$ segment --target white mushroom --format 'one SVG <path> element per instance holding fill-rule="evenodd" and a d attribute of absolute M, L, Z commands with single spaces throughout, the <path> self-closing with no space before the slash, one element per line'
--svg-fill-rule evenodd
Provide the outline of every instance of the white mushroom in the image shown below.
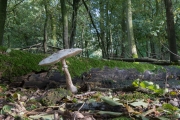
<path fill-rule="evenodd" d="M 65 59 L 69 57 L 74 56 L 78 54 L 83 50 L 79 48 L 73 48 L 71 49 L 65 49 L 61 50 L 56 53 L 55 53 L 48 57 L 42 60 L 39 64 L 40 65 L 51 65 L 56 63 L 60 61 L 61 61 L 62 65 L 62 70 L 64 71 L 66 79 L 67 89 L 69 89 L 72 93 L 76 93 L 77 91 L 76 85 L 75 87 L 72 82 L 71 76 L 68 70 L 68 65 L 67 67 Z"/>

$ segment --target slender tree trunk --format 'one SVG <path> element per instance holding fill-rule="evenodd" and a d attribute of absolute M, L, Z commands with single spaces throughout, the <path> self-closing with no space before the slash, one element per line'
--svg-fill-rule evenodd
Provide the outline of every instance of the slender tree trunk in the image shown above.
<path fill-rule="evenodd" d="M 110 47 L 111 43 L 110 38 L 110 26 L 109 13 L 109 1 L 107 1 L 106 4 L 106 44 L 107 42 L 106 46 L 107 56 L 110 57 Z"/>
<path fill-rule="evenodd" d="M 63 30 L 63 45 L 64 49 L 68 49 L 69 47 L 68 32 L 68 14 L 66 8 L 65 0 L 61 0 L 61 8 L 62 16 Z"/>
<path fill-rule="evenodd" d="M 150 44 L 151 52 L 151 57 L 155 59 L 156 57 L 156 53 L 154 41 L 153 42 L 152 38 L 150 38 L 151 40 Z"/>
<path fill-rule="evenodd" d="M 132 56 L 134 58 L 138 58 L 138 54 L 137 53 L 135 41 L 134 36 L 133 30 L 132 17 L 131 4 L 131 0 L 127 0 L 127 27 L 128 35 L 128 39 L 130 43 L 130 47 Z"/>
<path fill-rule="evenodd" d="M 71 34 L 70 37 L 70 48 L 73 48 L 74 46 L 76 31 L 77 18 L 78 6 L 78 5 L 80 1 L 81 0 L 73 0 L 73 7 L 72 20 Z"/>
<path fill-rule="evenodd" d="M 122 15 L 121 20 L 122 32 L 121 45 L 121 56 L 120 54 L 121 58 L 125 58 L 125 45 L 126 31 L 126 26 L 125 13 L 126 5 L 125 4 L 125 0 L 123 0 L 122 10 L 121 15 Z"/>
<path fill-rule="evenodd" d="M 85 55 L 88 59 L 89 57 L 89 50 L 87 49 L 89 41 L 88 43 L 88 40 L 85 40 Z"/>
<path fill-rule="evenodd" d="M 56 30 L 56 22 L 55 17 L 52 12 L 50 16 L 51 20 L 51 23 L 52 35 L 53 42 L 52 43 L 55 48 L 57 43 Z"/>
<path fill-rule="evenodd" d="M 112 32 L 111 28 L 110 27 L 109 34 L 110 46 L 110 51 L 109 49 L 110 53 L 110 56 L 114 56 L 114 50 L 113 45 Z"/>
<path fill-rule="evenodd" d="M 48 22 L 48 14 L 47 1 L 44 1 L 44 4 L 46 16 L 44 24 L 44 38 L 43 45 L 44 53 L 48 52 L 47 51 L 47 44 L 48 36 L 47 32 Z"/>
<path fill-rule="evenodd" d="M 82 52 L 82 56 L 84 56 L 84 50 L 83 52 L 84 46 L 84 31 L 85 27 L 83 25 L 82 29 L 81 38 L 81 44 Z"/>
<path fill-rule="evenodd" d="M 178 60 L 177 55 L 176 57 L 177 53 L 176 42 L 175 34 L 174 19 L 172 4 L 172 1 L 170 0 L 164 0 L 166 11 L 166 17 L 167 21 L 166 19 L 167 27 L 167 32 L 169 44 L 170 54 L 170 61 L 173 62 L 177 62 Z"/>
<path fill-rule="evenodd" d="M 149 57 L 150 57 L 151 50 L 150 45 L 150 40 L 147 40 L 146 43 L 146 56 Z M 147 38 L 148 38 L 148 37 L 147 36 Z"/>
<path fill-rule="evenodd" d="M 11 44 L 10 35 L 8 35 L 8 44 L 7 42 L 8 48 L 11 48 Z"/>
<path fill-rule="evenodd" d="M 3 44 L 3 38 L 5 25 L 6 17 L 6 12 L 7 4 L 7 0 L 0 0 L 0 46 L 4 45 Z"/>
<path fill-rule="evenodd" d="M 99 4 L 100 8 L 100 33 L 102 45 L 104 45 L 103 49 L 104 48 L 103 50 L 102 48 L 102 54 L 103 58 L 107 57 L 107 50 L 106 52 L 107 49 L 105 47 L 105 28 L 104 15 L 105 14 L 104 9 L 104 0 L 100 0 Z"/>

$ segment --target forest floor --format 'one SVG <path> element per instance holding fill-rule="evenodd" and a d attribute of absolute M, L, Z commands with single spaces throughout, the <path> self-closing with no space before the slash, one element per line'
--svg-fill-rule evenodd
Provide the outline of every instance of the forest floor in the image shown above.
<path fill-rule="evenodd" d="M 9 50 L 5 48 L 0 48 L 0 119 L 9 120 L 66 120 L 133 120 L 152 120 L 175 120 L 180 118 L 180 105 L 179 84 L 180 70 L 179 66 L 160 66 L 144 63 L 130 63 L 118 61 L 102 60 L 74 57 L 66 60 L 69 67 L 68 68 L 73 79 L 73 83 L 78 87 L 78 93 L 73 94 L 66 89 L 65 77 L 62 73 L 60 64 L 56 64 L 55 66 L 48 66 L 46 67 L 38 66 L 38 63 L 48 55 L 32 54 L 23 51 Z"/>
<path fill-rule="evenodd" d="M 164 74 L 156 72 L 156 76 L 149 73 L 149 78 L 153 79 L 154 82 L 161 77 L 161 85 L 156 84 L 151 81 L 142 81 L 136 76 L 139 76 L 138 72 L 134 69 L 125 70 L 126 74 L 122 71 L 120 76 L 125 76 L 129 79 L 134 79 L 127 82 L 128 84 L 121 87 L 114 87 L 110 81 L 106 82 L 106 86 L 103 84 L 97 83 L 96 87 L 89 82 L 91 79 L 102 79 L 102 76 L 99 78 L 98 76 L 102 75 L 106 74 L 105 79 L 109 79 L 107 73 L 110 75 L 114 74 L 115 69 L 106 68 L 97 75 L 96 76 L 85 74 L 83 79 L 88 82 L 82 82 L 82 78 L 76 78 L 76 86 L 78 86 L 79 90 L 78 94 L 73 94 L 66 90 L 66 86 L 65 79 L 63 82 L 63 76 L 57 74 L 61 74 L 54 71 L 54 78 L 62 79 L 60 82 L 52 81 L 53 78 L 48 76 L 46 72 L 31 73 L 18 77 L 17 76 L 15 81 L 9 81 L 3 80 L 0 86 L 1 97 L 0 98 L 0 104 L 1 112 L 0 119 L 11 120 L 15 119 L 38 120 L 44 119 L 45 120 L 89 120 L 133 120 L 149 120 L 153 119 L 162 120 L 174 120 L 180 117 L 179 101 L 178 78 L 171 80 L 165 77 L 162 81 Z M 177 87 L 168 87 L 170 81 L 176 81 Z M 97 69 L 91 70 L 91 74 L 97 73 Z M 167 88 L 163 88 L 162 83 L 166 84 Z M 47 82 L 46 77 L 52 79 Z M 180 72 L 177 68 L 176 73 Z M 147 72 L 143 74 L 147 76 Z M 170 68 L 169 70 L 175 70 Z M 115 84 L 120 84 L 116 82 Z"/>

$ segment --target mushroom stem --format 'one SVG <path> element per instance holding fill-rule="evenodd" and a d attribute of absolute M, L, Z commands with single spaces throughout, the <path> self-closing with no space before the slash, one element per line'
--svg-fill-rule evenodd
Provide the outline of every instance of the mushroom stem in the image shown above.
<path fill-rule="evenodd" d="M 76 93 L 77 91 L 77 90 L 76 86 L 73 85 L 70 73 L 69 74 L 68 65 L 67 67 L 65 59 L 62 59 L 61 63 L 62 61 L 62 68 L 65 74 L 67 87 L 72 93 Z"/>

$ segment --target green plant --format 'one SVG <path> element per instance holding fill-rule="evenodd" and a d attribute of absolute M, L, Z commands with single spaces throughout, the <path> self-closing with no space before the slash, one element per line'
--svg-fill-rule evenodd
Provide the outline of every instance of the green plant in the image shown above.
<path fill-rule="evenodd" d="M 154 84 L 153 82 L 149 81 L 141 81 L 140 83 L 139 79 L 135 79 L 137 80 L 134 80 L 132 84 L 134 87 L 138 87 L 149 90 L 156 94 L 161 95 L 163 95 L 167 93 L 169 91 L 167 90 L 169 89 L 165 88 L 166 89 L 160 88 L 158 84 Z"/>
<path fill-rule="evenodd" d="M 163 106 L 157 109 L 158 111 L 166 113 L 166 115 L 164 117 L 171 119 L 176 119 L 180 118 L 180 109 L 179 108 L 168 103 L 165 103 L 162 105 Z"/>

